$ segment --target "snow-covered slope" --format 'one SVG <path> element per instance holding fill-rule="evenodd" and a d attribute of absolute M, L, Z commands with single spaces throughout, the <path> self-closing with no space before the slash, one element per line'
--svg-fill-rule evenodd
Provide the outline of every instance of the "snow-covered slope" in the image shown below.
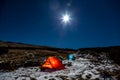
<path fill-rule="evenodd" d="M 21 68 L 18 69 L 14 71 L 10 72 L 2 72 L 1 70 L 0 75 L 0 80 L 86 80 L 84 79 L 89 80 L 104 80 L 105 77 L 108 80 L 117 80 L 116 77 L 117 73 L 120 69 L 120 66 L 119 66 L 115 64 L 111 61 L 106 59 L 105 57 L 101 55 L 100 58 L 103 59 L 99 61 L 98 62 L 96 58 L 91 55 L 85 55 L 82 57 L 77 57 L 74 61 L 64 60 L 63 63 L 64 64 L 66 65 L 66 69 L 53 72 L 41 72 L 38 65 L 38 67 Z M 92 59 L 95 60 L 96 60 L 96 61 L 92 61 Z"/>

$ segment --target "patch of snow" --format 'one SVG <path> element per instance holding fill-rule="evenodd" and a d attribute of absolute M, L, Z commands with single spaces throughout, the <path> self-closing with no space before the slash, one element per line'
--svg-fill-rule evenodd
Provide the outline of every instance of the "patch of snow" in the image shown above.
<path fill-rule="evenodd" d="M 58 80 L 64 80 L 64 78 L 69 79 L 67 80 L 72 80 L 73 78 L 77 80 L 78 79 L 81 77 L 83 79 L 87 79 L 91 80 L 98 79 L 104 79 L 104 77 L 102 77 L 100 72 L 98 71 L 101 70 L 106 70 L 112 72 L 118 70 L 120 70 L 120 67 L 110 63 L 104 64 L 100 63 L 96 63 L 99 65 L 93 64 L 94 63 L 90 62 L 90 59 L 88 59 L 89 56 L 92 57 L 92 56 L 88 55 L 87 54 L 87 58 L 85 58 L 80 57 L 72 61 L 66 60 L 63 61 L 63 64 L 65 64 L 71 63 L 71 66 L 66 66 L 68 65 L 64 66 L 66 67 L 66 69 L 53 72 L 41 72 L 39 68 L 40 67 L 32 67 L 24 68 L 20 68 L 14 71 L 10 72 L 0 72 L 0 80 L 21 80 L 25 79 L 26 80 L 30 80 L 32 78 L 39 80 L 47 80 L 55 78 L 53 79 Z M 115 78 L 112 79 L 115 80 Z"/>

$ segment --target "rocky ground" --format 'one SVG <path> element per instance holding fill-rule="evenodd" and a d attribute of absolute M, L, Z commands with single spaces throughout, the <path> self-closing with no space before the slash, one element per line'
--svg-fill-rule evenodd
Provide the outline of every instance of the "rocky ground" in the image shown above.
<path fill-rule="evenodd" d="M 100 56 L 95 56 L 88 54 L 77 54 L 77 55 L 75 54 L 76 57 L 75 60 L 71 61 L 67 60 L 67 59 L 62 61 L 66 68 L 67 69 L 51 72 L 41 72 L 40 68 L 39 67 L 41 66 L 31 67 L 26 67 L 28 68 L 21 67 L 15 70 L 10 72 L 6 72 L 2 71 L 0 73 L 0 80 L 119 80 L 120 78 L 119 79 L 120 70 L 120 66 L 116 64 L 111 60 L 109 60 L 106 56 L 101 54 Z"/>
<path fill-rule="evenodd" d="M 95 48 L 81 48 L 77 50 L 71 49 L 64 49 L 49 47 L 43 46 L 39 46 L 31 45 L 20 43 L 6 42 L 0 41 L 0 80 L 120 80 L 120 58 L 120 46 L 113 47 Z M 65 65 L 66 69 L 52 72 L 42 72 L 40 68 L 39 68 L 43 63 L 45 58 L 49 57 L 47 56 L 55 56 L 59 58 L 63 63 Z M 67 58 L 67 56 L 72 53 L 74 53 L 75 59 L 76 60 L 70 61 Z"/>
<path fill-rule="evenodd" d="M 27 44 L 21 43 L 10 42 L 6 42 L 0 41 L 0 70 L 11 71 L 16 69 L 20 67 L 27 67 L 38 66 L 42 64 L 44 59 L 49 56 L 56 56 L 62 59 L 68 58 L 66 57 L 71 53 L 75 53 L 76 51 L 77 50 L 69 49 L 63 49 L 51 47 L 43 46 L 39 46 Z"/>

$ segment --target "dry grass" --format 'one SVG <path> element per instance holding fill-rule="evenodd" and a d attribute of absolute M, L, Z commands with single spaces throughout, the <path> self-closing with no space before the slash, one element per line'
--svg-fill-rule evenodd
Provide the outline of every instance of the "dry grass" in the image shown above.
<path fill-rule="evenodd" d="M 59 57 L 62 56 L 62 58 L 66 59 L 69 53 L 70 54 L 71 52 L 75 53 L 75 51 L 61 50 L 54 48 L 56 49 L 37 49 L 39 48 L 35 49 L 31 49 L 25 48 L 23 49 L 19 48 L 21 49 L 16 48 L 12 48 L 11 50 L 11 48 L 7 48 L 7 52 L 4 52 L 4 49 L 3 52 L 4 53 L 0 54 L 0 61 L 1 61 L 0 65 L 0 69 L 9 70 L 13 70 L 19 67 L 35 66 L 40 66 L 43 62 L 43 58 L 47 58 L 49 56 L 55 56 Z M 3 49 L 2 47 L 1 51 Z"/>

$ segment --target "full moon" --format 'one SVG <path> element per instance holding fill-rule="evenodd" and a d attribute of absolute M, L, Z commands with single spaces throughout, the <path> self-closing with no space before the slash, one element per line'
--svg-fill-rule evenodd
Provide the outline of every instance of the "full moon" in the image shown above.
<path fill-rule="evenodd" d="M 64 14 L 62 17 L 62 21 L 64 24 L 69 23 L 71 19 L 69 14 Z"/>

